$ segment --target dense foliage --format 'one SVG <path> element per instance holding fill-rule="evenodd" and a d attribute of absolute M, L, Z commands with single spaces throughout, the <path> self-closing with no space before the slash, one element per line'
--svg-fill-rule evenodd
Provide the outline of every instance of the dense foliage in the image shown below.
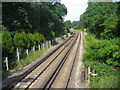
<path fill-rule="evenodd" d="M 120 39 L 103 40 L 96 39 L 95 37 L 96 36 L 95 35 L 91 35 L 91 34 L 86 36 L 86 44 L 87 46 L 85 48 L 85 52 L 83 60 L 85 65 L 88 67 L 88 66 L 91 67 L 91 72 L 96 71 L 97 75 L 96 77 L 92 76 L 91 75 L 91 80 L 90 84 L 92 88 L 119 88 L 119 79 L 118 81 L 120 74 L 119 70 L 120 64 L 120 53 L 118 52 L 119 50 L 119 46 L 120 42 L 119 44 Z"/>
<path fill-rule="evenodd" d="M 81 24 L 80 23 L 79 21 L 73 21 L 72 24 L 72 28 L 75 29 L 79 29 Z"/>
<path fill-rule="evenodd" d="M 30 33 L 20 32 L 18 33 L 17 31 L 14 35 L 14 37 L 13 37 L 11 32 L 10 31 L 9 32 L 7 28 L 3 27 L 2 30 L 2 53 L 3 59 L 5 57 L 9 57 L 9 59 L 13 58 L 14 55 L 15 57 L 16 49 L 16 48 L 20 48 L 29 49 L 34 46 L 36 46 L 45 40 L 43 35 L 39 33 L 33 33 L 35 34 Z"/>
<path fill-rule="evenodd" d="M 16 54 L 16 48 L 19 48 L 19 50 L 26 49 L 32 49 L 33 46 L 37 48 L 39 47 L 37 45 L 42 43 L 47 40 L 50 40 L 63 34 L 65 34 L 67 33 L 65 29 L 64 28 L 64 24 L 63 19 L 64 17 L 67 13 L 67 9 L 64 4 L 62 4 L 59 2 L 20 2 L 3 2 L 2 5 L 2 26 L 3 24 L 2 31 L 2 52 L 3 64 L 6 56 L 7 57 L 8 57 L 10 66 L 17 59 Z M 3 66 L 5 65 L 4 63 Z"/>
<path fill-rule="evenodd" d="M 83 22 L 84 28 L 88 28 L 88 31 L 94 34 L 98 37 L 101 37 L 109 39 L 109 38 L 120 37 L 120 31 L 119 29 L 120 25 L 119 21 L 120 23 L 120 11 L 119 11 L 120 9 L 118 7 L 120 6 L 120 2 L 114 2 L 116 3 L 110 2 L 90 2 L 89 1 L 88 6 L 86 10 L 80 18 L 80 21 Z"/>
<path fill-rule="evenodd" d="M 119 69 L 120 65 L 120 8 L 120 2 L 89 2 L 86 11 L 80 16 L 80 20 L 79 23 L 81 24 L 80 27 L 82 29 L 86 28 L 87 35 L 85 36 L 86 40 L 85 52 L 83 60 L 85 65 L 91 67 L 91 71 L 93 71 L 95 70 L 97 74 L 97 76 L 95 77 L 91 75 L 90 84 L 91 87 L 94 88 L 119 88 L 120 85 L 119 80 L 120 73 Z M 92 0 L 95 1 L 97 0 Z"/>
<path fill-rule="evenodd" d="M 71 30 L 69 29 L 72 28 L 72 25 L 70 20 L 68 20 L 64 22 L 65 26 L 66 31 L 67 30 Z"/>
<path fill-rule="evenodd" d="M 98 61 L 102 63 L 104 63 L 109 66 L 119 67 L 120 65 L 120 60 L 119 62 L 120 58 L 119 47 L 120 42 L 119 44 L 120 39 L 116 38 L 118 39 L 104 40 L 99 40 L 95 39 L 95 37 L 91 35 L 88 35 L 86 38 L 86 39 L 88 42 L 87 44 L 88 46 L 86 50 L 87 52 L 87 54 L 85 54 L 85 58 L 84 58 L 85 60 L 94 61 Z"/>
<path fill-rule="evenodd" d="M 11 54 L 14 54 L 14 49 L 13 40 L 11 34 L 11 32 L 7 31 L 5 27 L 3 27 L 2 30 L 2 53 L 3 57 L 8 56 L 14 56 Z"/>
<path fill-rule="evenodd" d="M 2 15 L 3 25 L 8 28 L 10 29 L 8 30 L 12 32 L 19 31 L 17 32 L 25 31 L 26 33 L 30 32 L 31 33 L 38 32 L 42 33 L 45 37 L 47 39 L 53 38 L 54 37 L 52 33 L 53 31 L 56 37 L 57 36 L 61 35 L 64 31 L 64 27 L 63 18 L 67 13 L 67 10 L 64 4 L 57 2 L 53 4 L 52 2 L 42 2 L 38 3 L 22 2 L 13 2 L 7 3 L 9 2 L 4 2 L 2 5 L 3 9 L 3 13 L 2 11 L 3 17 Z"/>

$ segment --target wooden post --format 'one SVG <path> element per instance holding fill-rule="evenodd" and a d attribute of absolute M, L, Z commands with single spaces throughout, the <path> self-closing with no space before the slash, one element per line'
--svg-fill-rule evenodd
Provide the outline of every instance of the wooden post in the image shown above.
<path fill-rule="evenodd" d="M 6 63 L 6 68 L 8 72 L 9 69 L 8 62 L 8 58 L 7 56 L 4 62 Z"/>

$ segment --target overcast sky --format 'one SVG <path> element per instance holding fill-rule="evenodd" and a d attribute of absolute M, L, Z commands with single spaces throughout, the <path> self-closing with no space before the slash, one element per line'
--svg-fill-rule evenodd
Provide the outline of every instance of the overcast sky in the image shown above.
<path fill-rule="evenodd" d="M 78 21 L 80 17 L 81 14 L 85 12 L 85 8 L 86 9 L 88 5 L 87 4 L 88 0 L 61 0 L 61 3 L 65 5 L 67 8 L 68 13 L 67 14 L 65 18 L 65 22 L 67 20 L 71 20 L 73 22 L 74 21 Z"/>

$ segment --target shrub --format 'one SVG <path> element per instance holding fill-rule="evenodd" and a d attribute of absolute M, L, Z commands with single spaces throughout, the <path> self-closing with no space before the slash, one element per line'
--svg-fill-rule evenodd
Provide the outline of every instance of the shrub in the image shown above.
<path fill-rule="evenodd" d="M 20 32 L 22 33 L 15 33 L 14 38 L 14 43 L 16 47 L 21 48 L 29 48 L 33 46 L 37 46 L 35 45 L 39 44 L 44 41 L 44 36 L 42 34 L 38 33 L 32 34 L 33 33 L 28 33 L 28 34 L 24 32 Z"/>
<path fill-rule="evenodd" d="M 87 46 L 86 49 L 87 55 L 86 53 L 84 57 L 85 59 L 83 60 L 93 60 L 103 62 L 107 64 L 107 65 L 111 65 L 116 67 L 120 66 L 120 62 L 119 61 L 120 57 L 119 52 L 119 44 L 118 44 L 120 39 L 103 40 L 99 40 L 94 38 L 94 36 L 92 37 L 88 35 L 88 37 L 86 37 Z"/>
<path fill-rule="evenodd" d="M 97 74 L 97 76 L 95 77 L 91 76 L 90 82 L 90 86 L 93 88 L 117 88 L 119 87 L 118 83 L 119 84 L 118 80 L 120 75 L 119 69 L 118 69 L 120 65 L 120 61 L 118 60 L 120 60 L 119 41 L 120 39 L 118 38 L 116 38 L 109 40 L 96 39 L 94 35 L 89 35 L 89 33 L 86 37 L 86 42 L 85 53 L 83 59 L 84 63 L 87 67 L 90 66 L 91 68 L 91 70 L 95 70 Z"/>
<path fill-rule="evenodd" d="M 8 28 L 2 27 L 2 55 L 5 57 L 9 57 L 7 56 L 12 57 L 13 55 L 11 54 L 14 54 L 14 46 L 11 34 L 11 32 L 7 31 L 7 29 Z"/>

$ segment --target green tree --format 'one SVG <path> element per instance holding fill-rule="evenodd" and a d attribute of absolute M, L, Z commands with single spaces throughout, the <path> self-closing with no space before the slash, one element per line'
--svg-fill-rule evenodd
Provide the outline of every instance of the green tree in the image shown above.
<path fill-rule="evenodd" d="M 80 27 L 80 22 L 78 21 L 73 21 L 72 24 L 72 28 L 77 29 L 81 28 Z"/>
<path fill-rule="evenodd" d="M 10 31 L 20 30 L 24 28 L 25 29 L 30 29 L 32 27 L 29 21 L 28 15 L 28 11 L 30 6 L 30 3 L 21 2 L 17 3 L 19 2 L 9 2 L 11 3 L 7 2 L 3 2 L 5 3 L 2 3 L 2 10 L 3 8 L 2 13 L 2 22 L 3 20 L 2 24 L 6 27 L 9 28 Z"/>
<path fill-rule="evenodd" d="M 11 58 L 13 56 L 14 52 L 14 46 L 11 34 L 11 32 L 9 32 L 7 28 L 3 27 L 2 28 L 2 53 L 3 57 L 10 57 Z"/>
<path fill-rule="evenodd" d="M 64 22 L 65 26 L 65 27 L 68 31 L 72 26 L 71 22 L 72 21 L 68 20 Z"/>
<path fill-rule="evenodd" d="M 108 33 L 106 32 L 109 32 L 109 35 L 106 37 L 103 38 L 111 38 L 119 36 L 114 33 L 117 33 L 118 31 L 116 24 L 118 21 L 119 16 L 117 16 L 118 4 L 119 3 L 107 2 L 90 2 L 89 1 L 88 6 L 86 10 L 82 15 L 80 19 L 81 19 L 80 22 L 81 20 L 84 24 L 83 23 L 84 27 L 84 28 L 88 28 L 90 32 L 95 34 L 98 37 L 102 37 L 107 35 Z M 110 24 L 114 24 L 113 26 Z M 114 18 L 112 17 L 115 16 Z M 114 25 L 114 30 L 113 28 Z M 109 25 L 111 26 L 108 26 Z"/>

